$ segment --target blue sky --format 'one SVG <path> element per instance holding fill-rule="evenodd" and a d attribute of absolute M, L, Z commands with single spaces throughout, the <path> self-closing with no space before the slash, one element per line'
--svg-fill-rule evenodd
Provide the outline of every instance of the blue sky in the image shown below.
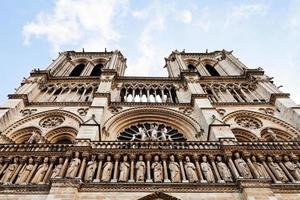
<path fill-rule="evenodd" d="M 153 0 L 123 0 L 59 0 L 55 1 L 45 0 L 3 0 L 1 4 L 0 23 L 0 45 L 1 66 L 0 81 L 0 102 L 4 102 L 8 93 L 14 93 L 14 88 L 18 87 L 23 77 L 27 77 L 33 68 L 46 68 L 52 60 L 56 58 L 59 51 L 72 50 L 98 51 L 119 49 L 127 58 L 127 75 L 154 76 L 167 76 L 166 70 L 162 68 L 164 64 L 164 59 L 175 49 L 191 52 L 202 52 L 207 49 L 211 51 L 220 49 L 233 50 L 235 55 L 250 68 L 262 67 L 269 76 L 274 76 L 276 85 L 283 85 L 282 91 L 291 93 L 293 99 L 298 103 L 300 102 L 300 79 L 298 75 L 300 71 L 300 0 L 274 0 L 243 1 L 235 0 L 229 1 L 217 0 L 163 0 L 159 1 Z"/>

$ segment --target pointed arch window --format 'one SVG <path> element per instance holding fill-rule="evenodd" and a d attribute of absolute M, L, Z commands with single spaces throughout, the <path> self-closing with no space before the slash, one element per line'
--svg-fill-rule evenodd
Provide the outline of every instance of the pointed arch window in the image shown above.
<path fill-rule="evenodd" d="M 103 64 L 98 64 L 96 65 L 95 65 L 90 75 L 91 76 L 100 76 L 101 74 L 101 72 L 103 68 Z"/>
<path fill-rule="evenodd" d="M 208 71 L 211 76 L 220 76 L 220 75 L 216 69 L 211 65 L 210 64 L 206 64 L 205 67 L 207 71 Z"/>
<path fill-rule="evenodd" d="M 73 70 L 70 74 L 71 78 L 72 77 L 80 76 L 83 71 L 85 67 L 85 65 L 83 64 L 78 64 Z"/>

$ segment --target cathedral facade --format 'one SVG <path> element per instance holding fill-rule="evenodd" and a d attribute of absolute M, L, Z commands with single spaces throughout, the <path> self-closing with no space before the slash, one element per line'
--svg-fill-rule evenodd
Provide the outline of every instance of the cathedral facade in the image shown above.
<path fill-rule="evenodd" d="M 187 200 L 266 200 L 283 200 L 300 199 L 300 125 L 299 121 L 300 107 L 290 99 L 288 94 L 279 90 L 261 68 L 255 69 L 248 68 L 228 50 L 210 52 L 192 53 L 173 51 L 165 60 L 165 66 L 168 71 L 169 77 L 147 77 L 125 76 L 126 59 L 119 50 L 109 52 L 63 52 L 45 69 L 34 69 L 9 98 L 0 108 L 0 199 L 20 199 L 69 200 L 78 199 L 168 200 L 174 199 Z"/>

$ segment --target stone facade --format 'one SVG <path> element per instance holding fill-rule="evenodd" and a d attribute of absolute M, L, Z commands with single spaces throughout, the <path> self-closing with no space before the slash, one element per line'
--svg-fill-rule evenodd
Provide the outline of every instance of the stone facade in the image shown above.
<path fill-rule="evenodd" d="M 299 106 L 290 99 L 288 94 L 281 92 L 261 68 L 249 69 L 227 50 L 201 53 L 190 53 L 174 51 L 165 59 L 169 77 L 140 77 L 124 76 L 126 60 L 120 51 L 104 52 L 63 52 L 44 70 L 34 69 L 9 98 L 0 108 L 0 199 L 117 199 L 132 200 L 163 199 L 202 200 L 224 199 L 275 200 L 300 199 L 300 140 Z"/>

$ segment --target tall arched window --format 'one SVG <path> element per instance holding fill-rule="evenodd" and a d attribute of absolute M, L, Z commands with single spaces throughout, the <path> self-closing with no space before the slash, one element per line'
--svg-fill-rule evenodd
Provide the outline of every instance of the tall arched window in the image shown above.
<path fill-rule="evenodd" d="M 83 64 L 78 64 L 73 70 L 70 74 L 70 76 L 74 77 L 79 76 L 80 76 L 85 67 L 85 65 Z"/>
<path fill-rule="evenodd" d="M 189 64 L 188 67 L 189 71 L 196 72 L 197 71 L 196 67 L 192 64 Z"/>
<path fill-rule="evenodd" d="M 90 75 L 91 76 L 100 76 L 101 75 L 101 71 L 103 67 L 103 65 L 102 64 L 98 64 L 95 66 L 94 67 Z"/>
<path fill-rule="evenodd" d="M 220 76 L 220 75 L 217 71 L 212 65 L 208 64 L 206 64 L 205 67 L 207 71 L 208 71 L 211 76 Z"/>

